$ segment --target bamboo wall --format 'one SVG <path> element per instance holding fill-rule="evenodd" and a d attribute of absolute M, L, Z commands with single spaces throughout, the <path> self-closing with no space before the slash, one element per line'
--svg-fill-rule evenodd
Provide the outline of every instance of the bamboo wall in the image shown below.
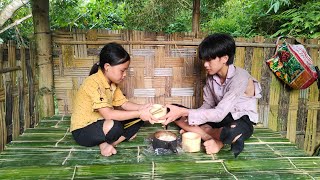
<path fill-rule="evenodd" d="M 124 92 L 128 99 L 137 103 L 158 103 L 162 104 L 173 103 L 178 103 L 188 107 L 197 108 L 202 104 L 202 90 L 205 80 L 205 73 L 202 67 L 202 62 L 198 60 L 196 55 L 197 47 L 204 36 L 196 39 L 192 33 L 186 33 L 167 35 L 159 33 L 152 33 L 132 31 L 82 30 L 74 31 L 57 31 L 53 33 L 54 48 L 53 52 L 55 93 L 58 101 L 58 112 L 62 115 L 72 114 L 72 105 L 75 94 L 84 79 L 88 76 L 91 66 L 98 61 L 98 55 L 103 45 L 109 42 L 117 42 L 123 45 L 132 58 L 127 77 L 121 85 Z M 237 38 L 236 42 L 237 46 L 235 64 L 247 70 L 260 81 L 263 89 L 263 96 L 258 103 L 260 119 L 262 125 L 276 131 L 279 131 L 291 141 L 296 143 L 311 155 L 316 145 L 319 144 L 320 118 L 320 111 L 319 92 L 315 83 L 309 88 L 305 90 L 289 90 L 273 75 L 264 62 L 274 54 L 275 48 L 275 39 L 266 39 L 262 37 L 256 37 L 251 39 Z M 319 39 L 305 40 L 299 40 L 305 42 L 309 52 L 315 64 L 320 66 L 319 49 Z"/>
<path fill-rule="evenodd" d="M 34 50 L 27 47 L 17 47 L 12 40 L 6 44 L 0 44 L 0 71 L 1 75 L 0 82 L 0 152 L 4 149 L 5 144 L 13 140 L 14 140 L 28 128 L 33 127 L 38 123 L 38 117 L 36 109 L 37 86 L 36 83 L 37 81 L 35 76 L 36 70 Z"/>

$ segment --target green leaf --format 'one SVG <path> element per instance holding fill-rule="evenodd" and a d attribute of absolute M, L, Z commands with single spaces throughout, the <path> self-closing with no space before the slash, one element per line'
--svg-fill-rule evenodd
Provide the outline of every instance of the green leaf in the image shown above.
<path fill-rule="evenodd" d="M 279 9 L 280 5 L 280 2 L 278 1 L 272 6 L 274 6 L 274 10 L 275 14 Z"/>

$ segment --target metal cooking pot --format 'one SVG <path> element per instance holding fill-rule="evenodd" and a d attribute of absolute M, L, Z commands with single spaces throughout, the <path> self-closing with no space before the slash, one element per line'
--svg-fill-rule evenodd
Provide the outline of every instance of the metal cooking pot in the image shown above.
<path fill-rule="evenodd" d="M 177 153 L 177 137 L 174 133 L 169 131 L 161 130 L 162 131 L 157 131 L 152 139 L 152 145 L 154 149 L 160 148 L 169 149 L 173 152 L 176 153 Z"/>

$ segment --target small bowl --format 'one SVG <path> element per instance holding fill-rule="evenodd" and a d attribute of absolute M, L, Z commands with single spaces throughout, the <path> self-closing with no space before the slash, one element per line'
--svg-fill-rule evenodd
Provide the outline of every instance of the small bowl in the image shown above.
<path fill-rule="evenodd" d="M 152 108 L 150 109 L 150 113 L 153 114 L 154 117 L 156 118 L 160 118 L 166 115 L 167 113 L 167 108 L 164 106 L 160 104 L 154 104 Z M 160 119 L 156 122 L 154 123 L 161 123 L 165 122 L 165 119 Z"/>

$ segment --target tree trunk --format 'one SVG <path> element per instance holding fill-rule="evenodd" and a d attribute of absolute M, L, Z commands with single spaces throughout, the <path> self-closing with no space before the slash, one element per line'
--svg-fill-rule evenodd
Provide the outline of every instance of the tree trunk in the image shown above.
<path fill-rule="evenodd" d="M 195 33 L 195 36 L 198 37 L 200 26 L 200 0 L 194 0 L 193 3 L 193 9 L 192 24 L 192 32 Z"/>
<path fill-rule="evenodd" d="M 0 14 L 0 27 L 2 27 L 7 20 L 12 17 L 13 13 L 18 9 L 23 6 L 30 1 L 28 0 L 14 0 L 4 8 Z"/>
<path fill-rule="evenodd" d="M 33 17 L 34 31 L 36 43 L 36 53 L 38 62 L 39 74 L 39 110 L 40 118 L 44 117 L 53 116 L 54 114 L 53 88 L 53 76 L 52 53 L 52 46 L 51 33 L 49 23 L 49 0 L 32 0 L 32 11 Z"/>

